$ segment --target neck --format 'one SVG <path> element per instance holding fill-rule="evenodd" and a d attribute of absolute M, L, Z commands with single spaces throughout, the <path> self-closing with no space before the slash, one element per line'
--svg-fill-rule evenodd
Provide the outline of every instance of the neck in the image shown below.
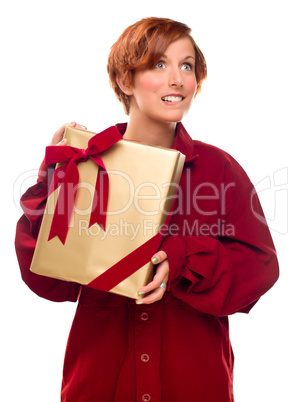
<path fill-rule="evenodd" d="M 162 123 L 148 119 L 147 118 L 147 122 L 143 117 L 143 121 L 131 115 L 130 116 L 126 131 L 123 137 L 125 139 L 138 141 L 148 145 L 161 146 L 166 148 L 170 148 L 173 142 L 177 123 L 176 122 L 166 123 Z"/>

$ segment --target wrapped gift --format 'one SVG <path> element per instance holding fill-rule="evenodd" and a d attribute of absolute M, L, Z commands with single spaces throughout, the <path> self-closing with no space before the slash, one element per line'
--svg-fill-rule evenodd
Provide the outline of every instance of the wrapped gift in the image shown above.
<path fill-rule="evenodd" d="M 52 181 L 31 267 L 31 271 L 41 275 L 74 282 L 137 299 L 137 291 L 152 279 L 153 273 L 152 256 L 158 249 L 166 230 L 171 208 L 176 195 L 185 157 L 179 151 L 153 146 L 145 145 L 138 142 L 123 140 L 116 127 L 112 127 L 98 134 L 93 133 L 67 126 L 65 133 L 69 146 L 46 147 L 46 163 L 57 163 Z"/>

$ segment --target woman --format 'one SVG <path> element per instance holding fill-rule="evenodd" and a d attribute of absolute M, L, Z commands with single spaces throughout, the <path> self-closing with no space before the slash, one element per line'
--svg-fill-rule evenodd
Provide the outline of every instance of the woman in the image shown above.
<path fill-rule="evenodd" d="M 79 301 L 67 346 L 64 367 L 61 400 L 69 402 L 96 401 L 144 401 L 183 402 L 187 401 L 216 402 L 233 401 L 233 356 L 230 343 L 227 316 L 236 312 L 248 312 L 262 295 L 275 283 L 278 277 L 278 267 L 275 249 L 255 191 L 245 172 L 231 156 L 216 147 L 192 140 L 181 123 L 206 76 L 206 65 L 203 55 L 190 35 L 190 30 L 186 25 L 167 19 L 149 18 L 140 21 L 126 29 L 110 51 L 108 69 L 111 85 L 129 117 L 129 124 L 118 124 L 117 128 L 124 138 L 176 149 L 187 155 L 173 216 L 169 228 L 169 234 L 152 260 L 156 265 L 156 274 L 150 283 L 138 291 L 146 296 L 138 301 L 71 283 L 38 276 L 29 271 L 41 217 L 23 214 L 17 226 L 16 247 L 23 279 L 32 290 L 42 297 L 55 301 Z M 45 204 L 50 169 L 42 165 L 37 185 L 28 190 L 22 198 L 22 203 L 27 210 L 42 209 Z M 52 144 L 60 146 L 67 145 L 61 141 L 65 125 L 54 134 Z"/>

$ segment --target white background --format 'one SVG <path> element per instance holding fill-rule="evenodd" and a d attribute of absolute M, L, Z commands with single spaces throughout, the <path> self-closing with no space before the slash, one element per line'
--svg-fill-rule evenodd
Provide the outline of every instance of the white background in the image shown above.
<path fill-rule="evenodd" d="M 0 400 L 5 401 L 55 402 L 59 400 L 61 374 L 66 340 L 76 306 L 71 303 L 56 304 L 39 298 L 28 289 L 21 279 L 14 249 L 15 225 L 21 214 L 18 204 L 19 195 L 36 180 L 32 176 L 42 160 L 45 148 L 54 133 L 63 123 L 75 121 L 97 132 L 126 118 L 108 83 L 106 65 L 109 48 L 128 25 L 143 17 L 154 16 L 168 17 L 187 23 L 193 30 L 193 36 L 206 57 L 208 68 L 208 77 L 184 124 L 193 138 L 216 145 L 232 154 L 245 169 L 254 184 L 258 184 L 260 199 L 271 227 L 281 266 L 281 279 L 260 301 L 248 315 L 237 314 L 231 318 L 231 336 L 236 358 L 235 371 L 235 394 L 237 402 L 300 401 L 299 380 L 299 260 L 297 256 L 299 245 L 296 227 L 299 222 L 298 206 L 299 194 L 298 166 L 299 106 L 299 33 L 297 1 L 195 1 L 103 2 L 90 0 L 10 1 L 0 8 L 1 62 L 1 220 L 1 355 Z"/>

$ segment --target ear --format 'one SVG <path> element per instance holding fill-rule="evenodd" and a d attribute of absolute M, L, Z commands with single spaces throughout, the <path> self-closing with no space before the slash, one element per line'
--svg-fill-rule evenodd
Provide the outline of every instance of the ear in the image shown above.
<path fill-rule="evenodd" d="M 125 85 L 123 80 L 119 75 L 117 76 L 116 77 L 116 81 L 119 87 L 125 95 L 129 96 L 133 95 L 133 93 L 131 89 L 132 88 L 128 86 L 126 85 Z"/>

